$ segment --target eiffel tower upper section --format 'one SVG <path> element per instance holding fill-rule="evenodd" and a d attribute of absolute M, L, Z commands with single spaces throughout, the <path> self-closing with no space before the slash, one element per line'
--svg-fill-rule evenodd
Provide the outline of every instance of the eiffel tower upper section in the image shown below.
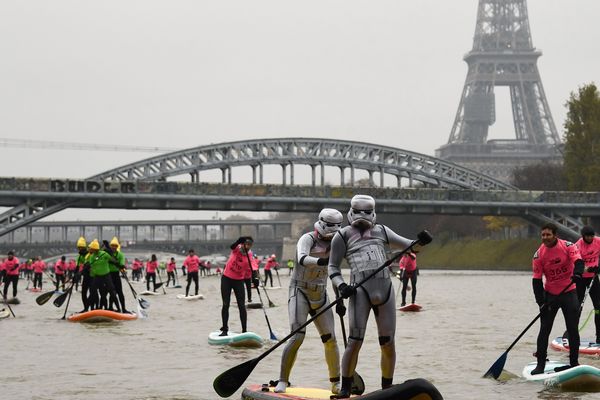
<path fill-rule="evenodd" d="M 476 29 L 472 49 L 464 58 L 468 65 L 468 72 L 461 98 L 448 143 L 437 150 L 436 155 L 507 181 L 510 177 L 512 168 L 542 161 L 558 161 L 557 147 L 560 141 L 546 98 L 537 65 L 537 58 L 542 55 L 532 44 L 526 0 L 479 0 Z M 495 123 L 495 97 L 494 90 L 496 86 L 507 86 L 510 92 L 515 135 L 515 140 L 488 140 L 489 127 Z"/>

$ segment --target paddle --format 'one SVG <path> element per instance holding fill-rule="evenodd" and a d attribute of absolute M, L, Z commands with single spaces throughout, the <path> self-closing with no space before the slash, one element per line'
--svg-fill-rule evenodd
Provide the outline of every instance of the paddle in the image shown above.
<path fill-rule="evenodd" d="M 12 308 L 8 302 L 6 296 L 4 295 L 3 297 L 4 301 L 13 317 L 16 318 L 16 317 L 12 309 Z"/>
<path fill-rule="evenodd" d="M 67 302 L 64 313 L 61 319 L 63 320 L 67 319 L 66 318 L 67 311 L 70 303 L 71 294 L 72 296 L 73 285 L 72 285 L 69 291 L 69 293 L 68 297 Z"/>
<path fill-rule="evenodd" d="M 266 312 L 262 298 L 258 285 L 256 285 L 256 288 L 262 308 L 268 327 L 271 341 L 272 340 L 277 340 L 277 339 L 272 330 L 268 316 Z M 246 255 L 248 262 L 249 268 L 252 268 L 252 266 L 248 251 L 246 249 Z M 260 282 L 260 277 L 259 280 Z"/>
<path fill-rule="evenodd" d="M 315 320 L 320 316 L 339 302 L 341 297 L 323 308 L 295 330 L 289 333 L 288 335 L 258 357 L 245 362 L 222 373 L 213 380 L 213 387 L 216 393 L 222 397 L 229 397 L 238 390 L 259 362 L 284 343 Z M 395 253 L 379 267 L 355 285 L 356 288 L 360 287 L 367 281 L 389 266 L 392 262 L 418 244 L 425 245 L 431 242 L 432 238 L 428 231 L 421 231 L 418 236 L 419 239 L 412 242 L 408 247 L 401 251 Z"/>
<path fill-rule="evenodd" d="M 280 277 L 278 271 L 278 267 L 274 268 L 275 271 L 277 276 L 278 282 L 280 287 L 282 287 Z"/>
<path fill-rule="evenodd" d="M 508 352 L 512 349 L 521 338 L 530 328 L 541 316 L 543 311 L 548 305 L 552 304 L 574 283 L 570 282 L 550 303 L 545 303 L 540 307 L 540 311 L 537 315 L 527 326 L 512 343 L 507 349 L 496 361 L 490 368 L 482 377 L 492 377 L 497 380 L 503 369 L 506 362 Z"/>
<path fill-rule="evenodd" d="M 351 391 L 352 395 L 353 394 L 361 395 L 365 389 L 364 381 L 360 375 L 354 370 L 353 381 Z M 338 311 L 338 307 L 336 307 L 336 312 L 339 316 L 342 333 L 343 340 L 345 349 L 347 346 L 347 338 L 344 319 L 343 316 L 345 315 L 346 309 L 344 306 L 343 301 L 338 304 L 343 307 L 343 311 L 341 310 Z M 336 300 L 340 298 L 336 288 L 335 287 Z"/>
<path fill-rule="evenodd" d="M 271 300 L 266 289 L 266 284 L 265 286 L 259 278 L 259 282 L 261 282 L 263 289 L 269 303 L 269 307 L 271 308 L 276 306 L 275 305 Z M 259 296 L 260 298 L 260 294 L 259 292 Z M 257 288 L 258 290 L 258 287 Z"/>
<path fill-rule="evenodd" d="M 150 303 L 144 299 L 138 296 L 137 292 L 136 292 L 128 278 L 125 272 L 121 272 L 122 276 L 126 281 L 131 290 L 134 297 L 137 301 L 138 305 L 138 311 L 140 309 L 139 308 L 144 309 L 146 309 L 150 307 Z"/>
<path fill-rule="evenodd" d="M 155 290 L 162 286 L 163 294 L 166 295 L 166 292 L 164 286 L 163 288 L 163 283 L 161 275 L 160 270 L 157 270 L 157 274 L 159 278 L 159 285 L 157 285 L 155 286 Z"/>
<path fill-rule="evenodd" d="M 35 300 L 37 304 L 41 306 L 48 302 L 53 295 L 55 294 L 55 290 L 52 290 L 47 292 L 40 294 L 42 295 L 37 296 Z"/>
<path fill-rule="evenodd" d="M 596 270 L 592 278 L 589 283 L 586 287 L 582 301 L 580 305 L 579 315 L 580 317 L 583 310 L 585 302 L 590 290 L 593 283 L 598 273 L 598 270 Z M 578 329 L 578 331 L 582 331 L 587 324 L 594 310 L 593 308 L 588 315 L 585 321 Z M 568 338 L 568 333 L 569 332 L 565 331 L 562 337 L 564 338 Z"/>
<path fill-rule="evenodd" d="M 70 287 L 63 293 L 61 295 L 57 296 L 53 302 L 53 305 L 57 307 L 61 307 L 64 302 L 67 298 L 68 297 L 70 297 L 70 294 L 72 291 L 74 284 L 72 283 Z"/>

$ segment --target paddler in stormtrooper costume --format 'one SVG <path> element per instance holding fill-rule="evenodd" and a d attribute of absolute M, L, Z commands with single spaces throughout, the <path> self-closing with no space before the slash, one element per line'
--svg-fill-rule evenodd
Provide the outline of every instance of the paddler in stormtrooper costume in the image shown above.
<path fill-rule="evenodd" d="M 358 283 L 380 266 L 386 261 L 386 247 L 401 249 L 408 247 L 412 241 L 397 234 L 384 225 L 376 224 L 375 201 L 370 195 L 355 195 L 351 201 L 351 207 L 347 215 L 349 225 L 340 230 L 332 239 L 328 270 L 329 276 L 333 284 L 344 298 L 350 298 L 348 310 L 349 320 L 349 340 L 341 362 L 342 386 L 338 398 L 350 398 L 350 392 L 359 352 L 363 341 L 370 312 L 373 309 L 378 330 L 379 342 L 381 350 L 381 383 L 383 389 L 392 385 L 396 357 L 394 340 L 396 325 L 395 297 L 389 269 L 385 268 L 367 281 L 359 288 L 355 288 L 354 284 Z M 344 257 L 350 266 L 350 284 L 345 283 L 341 273 L 340 265 Z"/>
<path fill-rule="evenodd" d="M 289 292 L 288 311 L 291 331 L 294 331 L 307 321 L 308 315 L 314 315 L 329 304 L 327 297 L 327 269 L 328 259 L 332 238 L 341 227 L 343 216 L 338 210 L 326 208 L 320 212 L 318 219 L 314 224 L 315 230 L 301 236 L 297 244 L 297 262 L 290 281 Z M 330 309 L 314 321 L 324 346 L 325 357 L 329 373 L 329 379 L 332 393 L 336 394 L 340 391 L 339 354 L 334 329 L 334 314 Z M 305 337 L 305 331 L 300 331 L 291 338 L 283 350 L 279 380 L 274 391 L 278 393 L 284 393 L 288 385 L 289 377 L 299 349 Z"/>

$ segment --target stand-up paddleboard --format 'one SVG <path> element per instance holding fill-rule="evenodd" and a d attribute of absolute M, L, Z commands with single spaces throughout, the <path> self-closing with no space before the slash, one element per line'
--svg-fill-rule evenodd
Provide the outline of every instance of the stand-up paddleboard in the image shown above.
<path fill-rule="evenodd" d="M 544 373 L 541 374 L 531 375 L 531 371 L 537 366 L 536 362 L 529 363 L 523 370 L 522 375 L 527 381 L 540 382 L 549 387 L 556 387 L 564 390 L 588 392 L 600 392 L 600 369 L 587 365 L 581 365 L 558 372 L 555 372 L 555 368 L 562 367 L 569 365 L 562 362 L 554 361 L 547 361 Z"/>
<path fill-rule="evenodd" d="M 401 384 L 393 385 L 389 388 L 372 392 L 358 396 L 351 396 L 352 400 L 439 400 L 443 400 L 442 396 L 434 385 L 424 379 L 412 379 Z M 250 385 L 243 390 L 242 394 L 242 398 L 246 400 L 270 400 L 277 399 L 300 400 L 329 400 L 333 393 L 328 390 L 314 388 L 298 387 L 288 387 L 285 393 L 275 393 L 273 388 L 266 385 Z"/>
<path fill-rule="evenodd" d="M 215 332 L 211 332 L 208 337 L 208 343 L 214 345 L 229 345 L 235 347 L 261 347 L 263 344 L 263 339 L 257 334 L 253 332 L 238 333 L 232 332 L 228 332 L 228 336 L 220 336 L 221 331 L 217 331 Z"/>
<path fill-rule="evenodd" d="M 195 300 L 204 299 L 204 298 L 203 294 L 194 295 L 186 296 L 182 294 L 178 294 L 176 297 L 179 299 L 191 300 Z"/>
<path fill-rule="evenodd" d="M 160 295 L 161 293 L 153 291 L 146 290 L 144 291 L 139 293 L 139 295 Z"/>
<path fill-rule="evenodd" d="M 19 299 L 15 297 L 11 298 L 10 298 L 4 301 L 3 299 L 3 302 L 4 304 L 17 305 L 21 303 Z"/>
<path fill-rule="evenodd" d="M 9 310 L 3 309 L 1 310 L 0 311 L 0 319 L 3 319 L 9 317 L 11 315 Z"/>
<path fill-rule="evenodd" d="M 258 309 L 262 308 L 262 303 L 260 302 L 253 302 L 249 303 L 246 303 L 246 308 L 251 309 Z"/>
<path fill-rule="evenodd" d="M 600 355 L 600 343 L 596 343 L 590 339 L 581 339 L 580 341 L 579 354 L 594 355 Z M 569 342 L 567 338 L 559 337 L 554 338 L 549 346 L 555 350 L 569 352 Z"/>
<path fill-rule="evenodd" d="M 278 290 L 282 288 L 281 286 L 265 286 L 263 287 L 262 288 L 262 289 L 269 290 Z"/>
<path fill-rule="evenodd" d="M 138 318 L 137 314 L 133 313 L 120 313 L 108 310 L 94 310 L 85 312 L 73 314 L 67 318 L 72 322 L 95 323 L 103 322 L 126 321 L 134 320 Z"/>
<path fill-rule="evenodd" d="M 421 311 L 423 307 L 415 303 L 411 303 L 413 304 L 408 304 L 404 306 L 398 308 L 399 311 L 408 312 L 416 312 Z"/>

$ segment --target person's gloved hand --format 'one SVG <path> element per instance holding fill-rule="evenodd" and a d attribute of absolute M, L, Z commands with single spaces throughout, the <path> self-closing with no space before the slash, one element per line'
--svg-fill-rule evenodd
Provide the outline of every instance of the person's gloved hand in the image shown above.
<path fill-rule="evenodd" d="M 329 260 L 328 256 L 327 258 L 318 258 L 317 263 L 317 265 L 322 266 L 328 265 Z"/>
<path fill-rule="evenodd" d="M 342 297 L 344 298 L 348 298 L 356 293 L 356 289 L 353 285 L 349 285 L 345 283 L 341 283 L 338 287 L 339 292 Z"/>
<path fill-rule="evenodd" d="M 572 275 L 571 280 L 571 281 L 577 284 L 583 280 L 582 274 L 576 272 Z"/>
<path fill-rule="evenodd" d="M 346 308 L 343 301 L 340 300 L 336 305 L 336 312 L 340 317 L 344 317 L 346 313 Z"/>

